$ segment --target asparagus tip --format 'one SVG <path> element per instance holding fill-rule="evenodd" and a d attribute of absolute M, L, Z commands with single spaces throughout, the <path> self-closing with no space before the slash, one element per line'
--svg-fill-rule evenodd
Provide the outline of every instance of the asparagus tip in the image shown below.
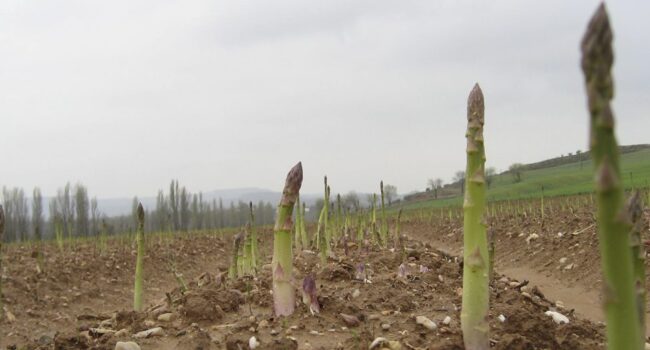
<path fill-rule="evenodd" d="M 297 195 L 301 187 L 303 178 L 303 174 L 302 163 L 298 162 L 289 172 L 286 179 L 285 188 L 285 192 L 295 195 Z"/>
<path fill-rule="evenodd" d="M 141 203 L 139 203 L 137 209 L 137 214 L 139 222 L 142 223 L 144 222 L 144 217 L 145 215 L 143 207 Z"/>
<path fill-rule="evenodd" d="M 468 119 L 476 115 L 482 116 L 484 108 L 484 97 L 481 89 L 478 83 L 476 83 L 470 93 L 468 99 Z"/>

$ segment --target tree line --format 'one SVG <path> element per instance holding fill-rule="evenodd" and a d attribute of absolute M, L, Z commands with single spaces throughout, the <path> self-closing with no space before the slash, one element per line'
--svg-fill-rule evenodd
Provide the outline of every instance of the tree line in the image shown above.
<path fill-rule="evenodd" d="M 57 190 L 56 195 L 48 200 L 49 215 L 45 216 L 43 195 L 37 186 L 33 191 L 30 199 L 22 188 L 2 188 L 2 203 L 5 213 L 5 241 L 21 241 L 46 239 L 54 237 L 57 231 L 67 238 L 96 236 L 103 232 L 108 235 L 136 231 L 136 209 L 139 201 L 136 196 L 133 200 L 133 210 L 129 215 L 109 216 L 99 210 L 97 198 L 89 196 L 87 187 L 80 183 L 73 185 L 69 183 Z M 181 186 L 177 180 L 172 180 L 167 192 L 161 190 L 157 193 L 155 208 L 146 210 L 147 219 L 145 230 L 149 232 L 185 232 L 204 229 L 215 229 L 244 226 L 247 222 L 252 208 L 256 224 L 263 225 L 274 223 L 275 208 L 270 202 L 246 203 L 242 201 L 225 203 L 220 199 L 206 200 L 201 192 L 192 194 L 185 186 Z"/>

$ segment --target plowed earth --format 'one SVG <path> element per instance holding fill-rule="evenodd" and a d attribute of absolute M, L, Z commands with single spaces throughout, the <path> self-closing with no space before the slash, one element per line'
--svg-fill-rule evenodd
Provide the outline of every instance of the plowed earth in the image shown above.
<path fill-rule="evenodd" d="M 463 238 L 460 219 L 442 219 L 435 216 L 405 220 L 402 225 L 406 248 L 404 252 L 350 244 L 347 253 L 340 247 L 335 250 L 336 256 L 322 266 L 317 255 L 307 250 L 295 255 L 294 272 L 297 306 L 294 314 L 286 318 L 273 317 L 270 273 L 271 231 L 265 230 L 259 234 L 262 257 L 258 276 L 228 280 L 225 276 L 232 237 L 206 234 L 149 239 L 145 261 L 145 312 L 131 312 L 135 250 L 129 242 L 112 241 L 102 255 L 93 244 L 78 243 L 73 250 L 60 251 L 54 245 L 46 244 L 42 271 L 37 268 L 35 254 L 26 246 L 13 245 L 4 250 L 3 290 L 5 313 L 0 323 L 0 349 L 114 349 L 116 341 L 135 341 L 144 349 L 248 349 L 251 337 L 255 337 L 261 349 L 368 349 L 372 341 L 380 337 L 399 342 L 401 349 L 463 349 L 459 321 L 462 288 L 462 259 L 457 258 Z M 493 349 L 604 349 L 603 327 L 599 312 L 588 308 L 599 308 L 600 275 L 597 243 L 592 215 L 586 211 L 559 213 L 548 217 L 543 226 L 539 219 L 519 215 L 490 220 L 496 243 L 496 270 L 491 289 L 490 338 Z M 307 274 L 315 276 L 321 311 L 314 315 L 301 300 L 299 287 Z M 544 312 L 556 310 L 569 318 L 569 324 L 557 324 Z M 436 323 L 436 329 L 428 329 L 416 323 L 416 316 L 424 316 Z M 133 338 L 137 333 L 160 326 L 159 334 L 143 338 Z M 183 293 L 171 267 L 183 274 L 188 289 Z M 558 293 L 587 303 L 577 307 L 566 298 L 557 302 Z M 359 263 L 365 266 L 366 281 L 355 279 Z M 401 263 L 406 267 L 406 276 L 397 276 Z M 534 233 L 538 236 L 527 240 Z"/>

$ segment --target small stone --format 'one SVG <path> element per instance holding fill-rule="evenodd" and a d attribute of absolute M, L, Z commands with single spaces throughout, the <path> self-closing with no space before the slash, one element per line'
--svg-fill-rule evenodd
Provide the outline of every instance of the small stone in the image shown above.
<path fill-rule="evenodd" d="M 501 314 L 497 317 L 499 321 L 503 323 L 504 321 L 505 323 L 506 317 L 502 314 Z"/>
<path fill-rule="evenodd" d="M 129 341 L 130 342 L 117 342 L 115 346 L 115 350 L 141 350 L 140 346 L 137 343 Z"/>
<path fill-rule="evenodd" d="M 574 268 L 576 266 L 574 265 L 576 264 L 572 263 L 564 267 L 565 270 L 570 270 Z"/>
<path fill-rule="evenodd" d="M 10 311 L 6 310 L 5 311 L 6 318 L 8 323 L 12 323 L 16 321 L 16 317 Z"/>
<path fill-rule="evenodd" d="M 155 321 L 151 320 L 145 320 L 144 323 L 145 326 L 148 327 L 154 327 L 156 325 Z"/>
<path fill-rule="evenodd" d="M 157 320 L 163 322 L 169 322 L 174 320 L 175 319 L 175 315 L 172 313 L 163 313 L 157 317 Z"/>
<path fill-rule="evenodd" d="M 530 242 L 539 238 L 539 235 L 535 233 L 533 233 L 529 235 L 526 239 L 526 243 L 529 244 L 530 244 Z"/>
<path fill-rule="evenodd" d="M 564 309 L 565 307 L 563 302 L 559 300 L 558 299 L 555 303 L 555 306 L 559 309 Z"/>
<path fill-rule="evenodd" d="M 278 334 L 279 332 L 277 330 L 273 329 L 270 330 L 270 335 L 274 336 Z"/>
<path fill-rule="evenodd" d="M 121 329 L 114 334 L 115 337 L 124 337 L 128 335 L 128 330 L 124 328 L 122 329 Z"/>
<path fill-rule="evenodd" d="M 512 287 L 516 287 L 520 284 L 518 282 L 514 281 L 513 281 L 509 283 L 509 286 Z"/>
<path fill-rule="evenodd" d="M 309 333 L 309 334 L 314 335 L 322 335 L 322 334 L 315 330 L 311 330 Z"/>
<path fill-rule="evenodd" d="M 509 279 L 508 278 L 504 276 L 505 277 L 500 278 L 499 281 L 499 282 L 504 283 L 509 283 Z"/>
<path fill-rule="evenodd" d="M 417 316 L 416 319 L 416 323 L 421 325 L 430 330 L 435 330 L 437 327 L 437 325 L 432 321 L 426 317 L 424 316 Z"/>
<path fill-rule="evenodd" d="M 256 320 L 255 316 L 251 316 L 253 315 L 249 316 L 248 320 L 252 323 L 256 321 Z"/>
<path fill-rule="evenodd" d="M 532 298 L 532 297 L 529 293 L 525 292 L 522 292 L 521 295 L 525 298 L 531 300 Z"/>
<path fill-rule="evenodd" d="M 531 289 L 531 287 L 527 285 L 526 286 L 522 286 L 520 289 L 521 292 L 525 292 L 530 293 Z"/>
<path fill-rule="evenodd" d="M 351 295 L 353 299 L 359 297 L 361 293 L 360 293 L 359 289 L 355 289 L 352 293 Z"/>
<path fill-rule="evenodd" d="M 113 319 L 108 319 L 101 321 L 99 325 L 101 328 L 105 328 L 110 327 L 113 325 Z"/>
<path fill-rule="evenodd" d="M 567 324 L 569 323 L 569 319 L 564 315 L 558 312 L 549 310 L 545 312 L 545 315 L 550 316 L 552 317 L 554 322 L 558 324 Z"/>
<path fill-rule="evenodd" d="M 139 332 L 134 335 L 134 338 L 146 338 L 156 336 L 162 336 L 164 333 L 162 328 L 160 327 L 156 327 L 143 331 Z"/>
<path fill-rule="evenodd" d="M 381 326 L 382 330 L 386 331 L 390 329 L 391 325 L 387 323 L 385 323 L 381 324 Z"/>
<path fill-rule="evenodd" d="M 441 282 L 444 282 L 444 280 L 443 276 L 439 274 L 438 276 L 438 280 Z"/>
<path fill-rule="evenodd" d="M 380 313 L 384 316 L 387 316 L 391 314 L 391 311 L 387 310 L 385 310 Z"/>
<path fill-rule="evenodd" d="M 260 344 L 258 340 L 257 340 L 255 336 L 252 336 L 249 340 L 249 349 L 256 349 Z"/>
<path fill-rule="evenodd" d="M 263 329 L 267 327 L 268 327 L 269 324 L 267 320 L 264 319 L 262 320 L 258 323 L 258 329 Z"/>
<path fill-rule="evenodd" d="M 451 318 L 450 316 L 446 316 L 443 320 L 442 323 L 445 325 L 449 325 L 451 322 Z"/>
<path fill-rule="evenodd" d="M 559 259 L 559 263 L 562 264 L 566 263 L 567 259 L 566 257 L 563 257 Z"/>
<path fill-rule="evenodd" d="M 288 336 L 292 334 L 292 330 L 291 329 L 287 329 L 285 332 L 285 336 L 286 335 Z"/>
<path fill-rule="evenodd" d="M 376 314 L 372 314 L 368 316 L 367 319 L 371 321 L 373 320 L 377 320 L 380 319 L 380 315 Z"/>

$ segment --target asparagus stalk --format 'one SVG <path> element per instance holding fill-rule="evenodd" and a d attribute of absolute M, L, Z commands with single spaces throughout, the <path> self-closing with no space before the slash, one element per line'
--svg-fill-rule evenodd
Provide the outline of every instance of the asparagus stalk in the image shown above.
<path fill-rule="evenodd" d="M 639 314 L 639 325 L 641 332 L 641 339 L 642 345 L 645 341 L 643 338 L 645 327 L 645 302 L 646 298 L 645 259 L 646 252 L 642 240 L 642 231 L 644 228 L 643 205 L 640 191 L 636 190 L 627 202 L 627 208 L 628 218 L 632 224 L 632 228 L 630 232 L 630 237 L 632 252 L 634 275 L 636 291 L 637 306 Z"/>
<path fill-rule="evenodd" d="M 5 221 L 5 217 L 3 207 L 4 206 L 0 205 L 0 275 L 2 271 L 2 247 L 4 232 Z M 0 277 L 0 321 L 5 313 L 1 310 L 3 310 L 2 299 L 2 281 Z"/>
<path fill-rule="evenodd" d="M 301 187 L 303 176 L 302 164 L 299 161 L 289 172 L 287 176 L 281 200 L 278 207 L 274 231 L 274 252 L 272 260 L 274 309 L 276 316 L 288 316 L 293 313 L 295 306 L 295 299 L 294 290 L 292 284 L 292 248 L 291 235 L 293 223 L 292 218 L 293 208 Z"/>
<path fill-rule="evenodd" d="M 382 244 L 387 245 L 388 235 L 388 226 L 386 218 L 385 205 L 384 185 L 382 181 L 384 180 L 380 181 L 381 203 L 381 207 L 382 223 L 380 227 L 381 238 Z"/>
<path fill-rule="evenodd" d="M 143 305 L 143 261 L 145 252 L 144 241 L 144 221 L 145 217 L 144 210 L 141 203 L 138 204 L 137 211 L 138 227 L 136 235 L 137 250 L 134 293 L 134 311 L 142 311 Z"/>
<path fill-rule="evenodd" d="M 255 229 L 255 220 L 252 201 L 249 202 L 250 220 L 250 232 L 251 250 L 250 255 L 251 253 L 251 266 L 254 274 L 257 271 L 258 267 L 259 252 L 258 249 L 257 235 Z"/>
<path fill-rule="evenodd" d="M 642 334 L 639 324 L 639 315 L 634 285 L 634 269 L 629 237 L 630 225 L 624 214 L 624 200 L 619 161 L 618 146 L 614 131 L 614 116 L 610 104 L 614 92 L 611 68 L 613 63 L 612 34 L 605 6 L 601 4 L 591 19 L 581 43 L 582 57 L 581 65 L 584 74 L 590 115 L 590 147 L 594 165 L 597 208 L 597 222 L 603 271 L 604 297 L 604 305 L 607 328 L 606 332 L 608 349 L 640 349 L 644 347 L 640 341 Z"/>
<path fill-rule="evenodd" d="M 229 278 L 233 279 L 237 278 L 239 270 L 240 262 L 240 249 L 241 243 L 244 238 L 244 234 L 240 232 L 234 236 L 233 243 L 233 247 L 231 264 L 229 268 Z"/>
<path fill-rule="evenodd" d="M 483 350 L 489 349 L 487 315 L 489 303 L 489 259 L 484 218 L 486 195 L 484 170 L 485 158 L 483 136 L 484 114 L 484 98 L 480 88 L 477 83 L 469 95 L 467 114 L 468 124 L 466 136 L 467 140 L 467 161 L 464 196 L 464 254 L 463 289 L 461 319 L 461 326 L 465 348 L 471 350 Z"/>
<path fill-rule="evenodd" d="M 295 247 L 298 252 L 302 251 L 301 231 L 302 223 L 301 225 L 302 220 L 301 213 L 301 204 L 300 197 L 298 194 L 296 201 L 296 203 L 297 211 L 295 215 L 296 221 L 294 231 L 295 229 L 294 241 Z"/>

